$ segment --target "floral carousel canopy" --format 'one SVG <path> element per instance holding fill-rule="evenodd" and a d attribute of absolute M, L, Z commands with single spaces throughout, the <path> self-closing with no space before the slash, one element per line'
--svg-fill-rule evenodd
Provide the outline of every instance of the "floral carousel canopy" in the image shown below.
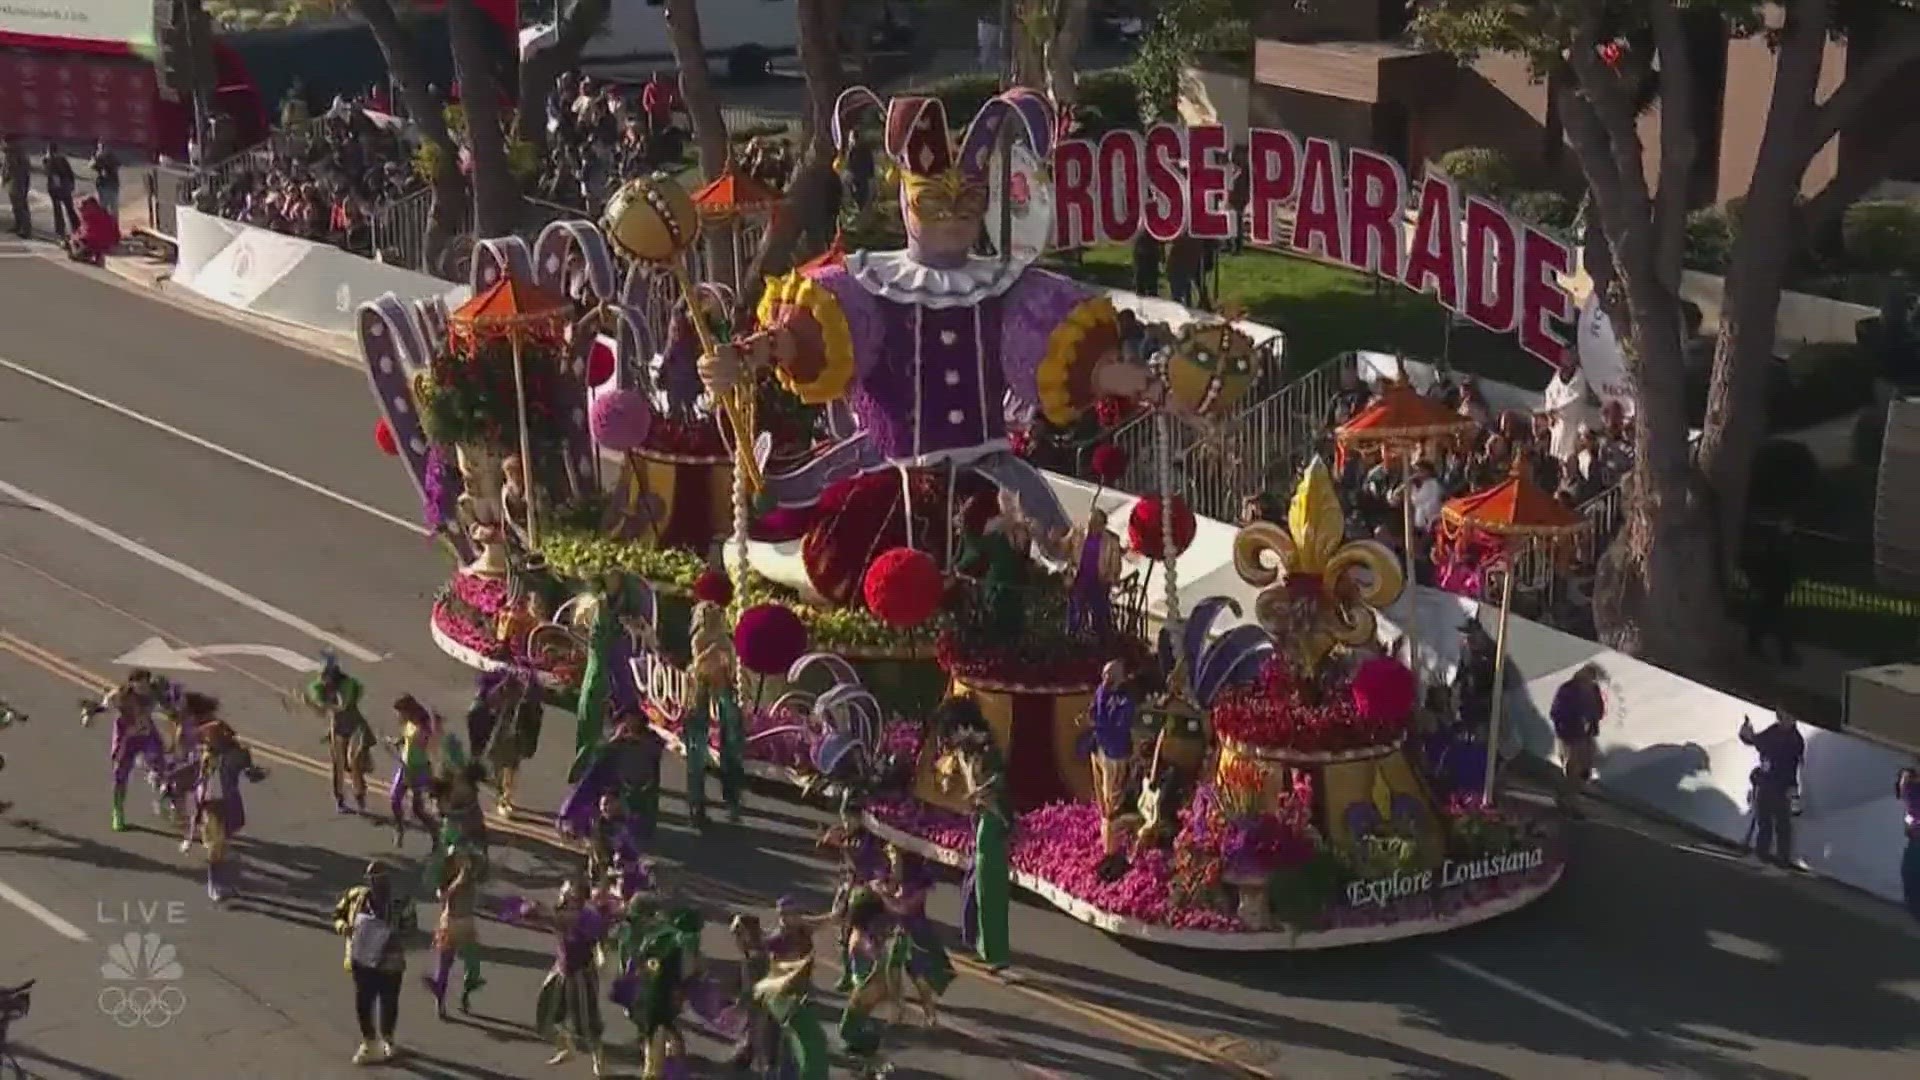
<path fill-rule="evenodd" d="M 691 198 L 699 214 L 708 221 L 722 222 L 744 217 L 772 214 L 783 201 L 783 195 L 729 164 L 719 176 L 693 193 Z"/>
<path fill-rule="evenodd" d="M 447 318 L 453 338 L 471 341 L 533 333 L 556 332 L 570 320 L 571 307 L 565 299 L 540 287 L 519 281 L 509 273 L 464 303 Z"/>
<path fill-rule="evenodd" d="M 1473 431 L 1478 425 L 1473 419 L 1460 415 L 1439 402 L 1422 395 L 1404 381 L 1397 380 L 1385 386 L 1381 400 L 1363 410 L 1336 430 L 1336 440 L 1342 448 L 1399 444 L 1455 436 Z"/>

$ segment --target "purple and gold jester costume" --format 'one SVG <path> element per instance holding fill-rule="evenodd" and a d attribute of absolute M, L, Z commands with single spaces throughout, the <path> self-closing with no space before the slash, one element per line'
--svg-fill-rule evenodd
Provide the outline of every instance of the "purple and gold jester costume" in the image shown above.
<path fill-rule="evenodd" d="M 164 746 L 154 717 L 155 701 L 145 680 L 131 680 L 107 694 L 102 702 L 102 708 L 113 716 L 109 753 L 112 772 L 111 828 L 117 832 L 126 830 L 124 807 L 127 783 L 136 763 L 144 762 L 149 772 L 157 778 L 165 771 Z"/>
<path fill-rule="evenodd" d="M 746 356 L 772 362 L 782 383 L 807 405 L 847 405 L 856 431 L 797 471 L 768 477 L 768 490 L 782 506 L 810 506 L 832 483 L 880 469 L 943 469 L 951 488 L 961 468 L 976 471 L 1017 496 L 1025 516 L 1049 537 L 1063 535 L 1071 524 L 1041 474 L 1009 451 L 1008 402 L 1065 427 L 1106 392 L 1134 396 L 1146 389 L 1144 369 L 1122 378 L 1110 378 L 1108 369 L 1120 367 L 1116 315 L 1108 299 L 1067 278 L 1026 265 L 967 253 L 985 211 L 988 165 L 1007 123 L 1018 124 L 1042 160 L 1052 151 L 1053 113 L 1045 98 L 1020 88 L 986 102 L 957 146 L 951 142 L 944 107 L 937 98 L 897 97 L 885 106 L 885 148 L 897 160 L 910 247 L 902 252 L 851 252 L 843 264 L 813 267 L 770 283 L 758 311 L 762 331 L 741 341 Z M 835 137 L 844 144 L 855 110 L 882 104 L 870 90 L 855 87 L 842 95 L 836 107 Z M 848 527 L 878 531 L 884 523 L 868 520 Z M 924 538 L 908 538 L 916 546 L 940 550 Z M 834 582 L 814 583 L 831 596 Z"/>

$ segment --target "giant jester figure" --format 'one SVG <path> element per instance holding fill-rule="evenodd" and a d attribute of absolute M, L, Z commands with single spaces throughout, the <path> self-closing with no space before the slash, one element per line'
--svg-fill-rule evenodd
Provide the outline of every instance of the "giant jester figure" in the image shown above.
<path fill-rule="evenodd" d="M 901 472 L 900 490 L 910 487 L 909 470 L 940 470 L 951 494 L 962 470 L 979 473 L 1017 496 L 1024 516 L 1047 535 L 1064 536 L 1071 523 L 1040 474 L 1009 451 L 1007 399 L 1064 427 L 1101 397 L 1141 398 L 1155 384 L 1145 366 L 1120 361 L 1115 313 L 1108 299 L 1065 277 L 1014 261 L 971 254 L 985 224 L 990 164 L 1007 122 L 1017 123 L 1042 161 L 1052 150 L 1052 107 L 1034 91 L 1017 88 L 985 103 L 956 146 L 939 99 L 899 97 L 884 106 L 884 147 L 897 160 L 908 245 L 904 251 L 850 253 L 843 264 L 816 266 L 773 283 L 761 301 L 759 329 L 700 361 L 708 390 L 719 397 L 754 370 L 772 366 L 781 382 L 807 405 L 845 404 L 855 419 L 855 432 L 797 471 L 767 477 L 767 489 L 782 506 L 812 506 L 830 484 L 891 468 Z M 844 530 L 807 563 L 813 586 L 825 597 L 846 602 L 857 588 L 885 522 L 901 519 L 851 504 L 831 522 L 826 499 L 813 529 Z M 942 553 L 954 506 L 916 505 L 908 498 L 909 544 Z M 835 109 L 835 138 L 844 146 L 857 110 L 882 104 L 869 89 L 855 88 L 843 93 Z"/>

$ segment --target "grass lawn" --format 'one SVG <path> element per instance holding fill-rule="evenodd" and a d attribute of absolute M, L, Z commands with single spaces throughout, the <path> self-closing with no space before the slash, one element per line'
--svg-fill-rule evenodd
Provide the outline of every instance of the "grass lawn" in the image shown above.
<path fill-rule="evenodd" d="M 1287 382 L 1344 351 L 1362 349 L 1394 352 L 1433 362 L 1448 352 L 1445 310 L 1429 297 L 1418 295 L 1396 284 L 1312 260 L 1264 251 L 1251 250 L 1221 258 L 1219 303 L 1244 309 L 1246 318 L 1275 327 L 1287 333 Z M 1550 376 L 1549 368 L 1521 350 L 1510 335 L 1494 335 L 1473 326 L 1455 326 L 1452 332 L 1450 358 L 1456 368 L 1530 389 L 1544 388 Z M 1087 249 L 1078 265 L 1056 264 L 1063 272 L 1111 287 L 1129 290 L 1133 284 L 1130 246 L 1110 244 Z"/>

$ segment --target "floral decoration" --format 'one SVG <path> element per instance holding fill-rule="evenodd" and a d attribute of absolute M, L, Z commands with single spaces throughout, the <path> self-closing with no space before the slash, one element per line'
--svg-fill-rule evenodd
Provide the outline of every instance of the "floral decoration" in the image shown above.
<path fill-rule="evenodd" d="M 1378 715 L 1363 715 L 1354 705 L 1351 695 L 1317 676 L 1301 674 L 1285 660 L 1277 656 L 1268 659 L 1253 684 L 1227 687 L 1214 700 L 1210 715 L 1214 729 L 1221 737 L 1258 748 L 1322 752 L 1348 751 L 1395 744 L 1405 736 L 1410 718 L 1403 716 L 1391 720 Z"/>

